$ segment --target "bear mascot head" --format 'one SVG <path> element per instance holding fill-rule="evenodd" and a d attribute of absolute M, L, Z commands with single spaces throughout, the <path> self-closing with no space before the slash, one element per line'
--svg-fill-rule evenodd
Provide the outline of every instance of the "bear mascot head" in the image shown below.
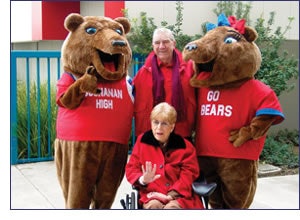
<path fill-rule="evenodd" d="M 257 32 L 252 28 L 245 25 L 245 19 L 239 20 L 232 16 L 227 17 L 222 13 L 218 18 L 218 24 L 207 23 L 208 32 L 201 38 L 187 44 L 183 51 L 184 60 L 193 60 L 194 74 L 190 81 L 192 86 L 198 88 L 197 99 L 198 103 L 197 124 L 195 142 L 201 170 L 209 182 L 216 182 L 218 186 L 216 190 L 210 197 L 211 208 L 232 209 L 248 208 L 251 204 L 256 190 L 258 162 L 259 156 L 263 148 L 267 132 L 271 125 L 280 123 L 284 118 L 280 104 L 273 89 L 254 78 L 255 73 L 259 70 L 262 60 L 260 51 L 255 42 L 258 36 Z"/>
<path fill-rule="evenodd" d="M 89 16 L 83 17 L 78 14 L 70 14 L 65 20 L 64 26 L 69 32 L 69 34 L 63 45 L 62 52 L 62 60 L 65 71 L 73 73 L 76 77 L 80 77 L 85 73 L 87 66 L 93 66 L 99 76 L 107 80 L 117 80 L 122 78 L 127 72 L 128 67 L 131 61 L 131 49 L 125 35 L 130 31 L 130 24 L 126 18 L 120 17 L 113 20 L 106 17 L 97 17 Z"/>
<path fill-rule="evenodd" d="M 127 40 L 126 35 L 130 30 L 131 25 L 126 17 L 111 18 L 99 16 L 82 16 L 76 13 L 71 13 L 65 19 L 64 26 L 69 32 L 62 46 L 62 62 L 64 71 L 57 83 L 56 101 L 59 108 L 56 123 L 55 158 L 58 178 L 65 201 L 65 208 L 80 209 L 107 209 L 111 208 L 118 188 L 123 178 L 128 154 L 128 143 L 130 136 L 133 111 L 133 100 L 131 81 L 128 71 L 132 56 L 131 48 Z"/>

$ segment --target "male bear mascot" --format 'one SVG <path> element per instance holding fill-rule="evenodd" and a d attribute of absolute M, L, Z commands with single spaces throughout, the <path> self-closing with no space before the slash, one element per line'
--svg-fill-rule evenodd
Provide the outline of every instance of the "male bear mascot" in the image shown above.
<path fill-rule="evenodd" d="M 55 159 L 58 178 L 65 201 L 65 208 L 72 209 L 107 209 L 111 208 L 118 188 L 123 178 L 128 154 L 128 143 L 130 136 L 133 111 L 133 103 L 132 90 L 127 73 L 128 67 L 131 61 L 132 53 L 126 35 L 130 29 L 130 24 L 126 18 L 121 17 L 114 19 L 97 16 L 88 16 L 84 17 L 79 14 L 73 13 L 66 17 L 64 24 L 69 33 L 62 47 L 62 60 L 64 71 L 57 84 L 57 95 L 56 100 L 59 107 L 57 119 L 57 137 L 55 141 Z"/>

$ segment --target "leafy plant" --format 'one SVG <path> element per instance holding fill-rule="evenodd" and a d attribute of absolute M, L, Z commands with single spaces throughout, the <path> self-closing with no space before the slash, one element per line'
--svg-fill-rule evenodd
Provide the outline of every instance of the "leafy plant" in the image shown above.
<path fill-rule="evenodd" d="M 145 12 L 140 12 L 140 16 L 138 20 L 138 18 L 129 18 L 128 13 L 128 9 L 125 9 L 124 12 L 125 17 L 126 17 L 130 20 L 131 26 L 131 30 L 128 34 L 127 37 L 129 42 L 131 46 L 132 51 L 135 56 L 137 54 L 143 57 L 148 55 L 152 50 L 152 38 L 153 32 L 157 27 L 154 23 L 154 18 L 150 17 L 147 17 L 147 13 Z"/>
<path fill-rule="evenodd" d="M 47 83 L 40 85 L 39 92 L 36 84 L 31 84 L 28 90 L 24 82 L 18 82 L 17 89 L 18 96 L 17 99 L 18 108 L 17 111 L 18 118 L 17 129 L 18 151 L 18 158 L 30 158 L 52 156 L 53 150 L 53 142 L 55 138 L 56 131 L 55 126 L 56 115 L 57 109 L 55 101 L 55 90 L 52 86 L 50 90 L 50 97 L 48 97 Z M 48 106 L 48 100 L 50 100 L 50 106 Z M 28 101 L 27 97 L 27 93 L 28 93 L 29 99 Z M 52 110 L 49 112 L 50 108 Z"/>
<path fill-rule="evenodd" d="M 286 143 L 290 144 L 294 146 L 299 146 L 299 133 L 298 131 L 294 129 L 294 130 L 283 129 L 283 130 L 278 131 L 276 135 L 273 135 L 275 140 L 279 142 Z"/>
<path fill-rule="evenodd" d="M 298 131 L 294 130 L 295 131 L 289 131 L 286 129 L 284 129 L 275 134 L 270 134 L 267 136 L 264 148 L 260 156 L 260 161 L 267 163 L 268 163 L 279 166 L 287 166 L 288 168 L 292 168 L 299 167 L 299 155 L 296 155 L 293 150 L 295 146 L 299 146 L 299 135 Z"/>
<path fill-rule="evenodd" d="M 227 16 L 233 15 L 238 19 L 240 19 L 245 18 L 249 25 L 250 23 L 250 16 L 249 16 L 251 8 L 251 1 L 247 3 L 239 1 L 219 1 L 217 4 L 217 8 L 213 9 L 213 12 L 217 15 L 223 13 Z"/>
<path fill-rule="evenodd" d="M 260 48 L 262 56 L 262 63 L 259 71 L 257 72 L 256 77 L 266 84 L 270 86 L 275 92 L 278 96 L 284 91 L 291 91 L 295 85 L 289 80 L 298 78 L 298 72 L 297 61 L 294 57 L 290 57 L 287 51 L 280 52 L 281 47 L 285 39 L 284 34 L 291 28 L 291 24 L 294 18 L 288 18 L 289 22 L 283 31 L 281 27 L 277 27 L 277 29 L 272 33 L 271 25 L 272 27 L 274 20 L 275 12 L 271 12 L 269 20 L 267 22 L 262 18 L 257 19 L 255 26 L 259 36 L 257 43 Z"/>
<path fill-rule="evenodd" d="M 173 32 L 176 42 L 176 48 L 182 51 L 185 45 L 193 40 L 194 40 L 200 37 L 200 35 L 190 36 L 186 34 L 184 34 L 182 30 L 183 18 L 183 11 L 184 9 L 182 1 L 176 1 L 176 9 L 177 13 L 176 18 L 176 23 L 172 25 L 168 25 L 167 21 L 162 21 L 161 24 L 162 26 L 167 28 L 171 30 Z"/>

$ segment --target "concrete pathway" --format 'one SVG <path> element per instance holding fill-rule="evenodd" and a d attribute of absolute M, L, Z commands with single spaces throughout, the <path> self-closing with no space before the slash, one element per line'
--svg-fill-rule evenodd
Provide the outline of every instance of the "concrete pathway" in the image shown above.
<path fill-rule="evenodd" d="M 46 162 L 23 164 L 11 166 L 11 200 L 10 209 L 64 209 L 64 203 L 61 190 L 57 180 L 54 161 L 50 162 Z M 249 209 L 299 209 L 299 175 L 291 175 L 289 176 L 280 176 L 259 178 L 256 195 L 253 203 Z M 112 209 L 123 209 L 120 203 L 120 199 L 125 197 L 127 193 L 131 192 L 131 187 L 125 177 L 119 189 L 114 203 Z"/>

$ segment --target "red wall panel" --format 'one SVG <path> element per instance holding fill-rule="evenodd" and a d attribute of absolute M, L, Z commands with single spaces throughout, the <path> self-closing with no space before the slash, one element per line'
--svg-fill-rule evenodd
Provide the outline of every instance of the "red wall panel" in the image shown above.
<path fill-rule="evenodd" d="M 109 17 L 113 19 L 117 17 L 121 17 L 125 15 L 124 14 L 122 11 L 125 7 L 125 1 L 105 1 L 104 4 L 104 16 Z"/>
<path fill-rule="evenodd" d="M 54 1 L 50 2 L 41 1 L 39 2 L 32 2 L 32 40 L 64 40 L 68 32 L 64 27 L 64 20 L 67 15 L 71 13 L 80 13 L 80 1 L 67 1 L 63 2 L 59 1 L 58 2 Z"/>

